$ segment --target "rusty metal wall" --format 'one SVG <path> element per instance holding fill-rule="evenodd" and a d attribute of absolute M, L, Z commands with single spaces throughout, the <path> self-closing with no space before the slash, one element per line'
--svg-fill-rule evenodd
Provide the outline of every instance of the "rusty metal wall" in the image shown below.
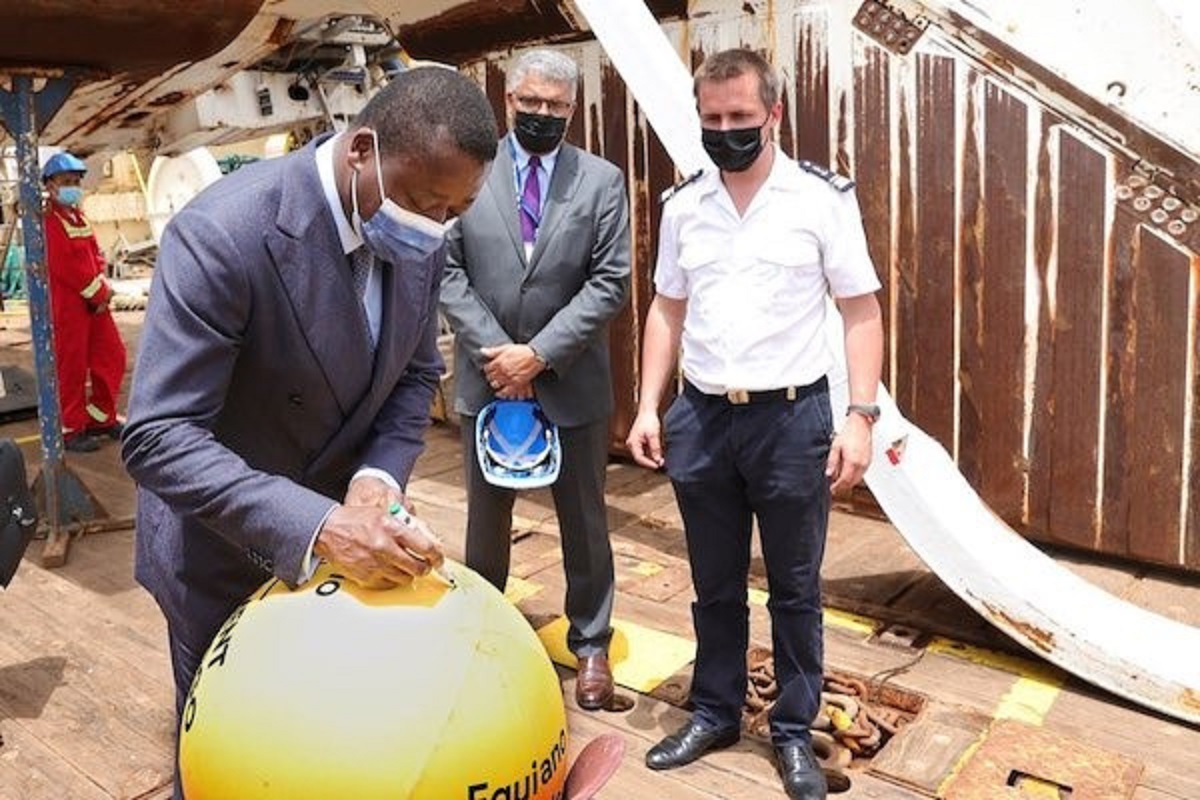
<path fill-rule="evenodd" d="M 888 346 L 884 379 L 907 416 L 942 443 L 996 514 L 1033 539 L 1200 572 L 1200 472 L 1200 337 L 1197 333 L 1200 256 L 1199 210 L 1149 180 L 1138 155 L 1096 139 L 1091 119 L 1062 117 L 1051 88 L 1033 96 L 1003 71 L 964 56 L 949 37 L 926 34 L 914 52 L 901 57 L 882 48 L 851 27 L 858 1 L 744 3 L 704 0 L 691 4 L 691 19 L 663 25 L 681 54 L 694 65 L 715 50 L 740 44 L 768 51 L 786 78 L 786 112 L 780 142 L 788 153 L 835 167 L 855 178 L 873 258 L 882 280 Z M 635 240 L 633 302 L 611 329 L 618 409 L 612 424 L 612 446 L 619 448 L 635 411 L 640 323 L 650 302 L 660 194 L 675 179 L 670 162 L 596 42 L 563 46 L 583 66 L 584 80 L 570 139 L 627 170 Z M 471 64 L 502 117 L 505 50 Z"/>

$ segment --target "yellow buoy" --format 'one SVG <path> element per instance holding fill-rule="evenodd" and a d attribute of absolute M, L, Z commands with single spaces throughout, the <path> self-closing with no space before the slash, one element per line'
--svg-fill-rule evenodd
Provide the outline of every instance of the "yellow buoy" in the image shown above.
<path fill-rule="evenodd" d="M 362 589 L 327 566 L 294 592 L 277 580 L 267 584 L 231 615 L 206 653 L 187 698 L 180 734 L 180 775 L 188 800 L 383 800 L 548 800 L 561 798 L 567 773 L 565 712 L 558 677 L 540 641 L 518 611 L 489 584 L 464 566 L 447 564 L 458 585 L 453 589 L 434 576 L 416 579 L 410 586 L 381 591 Z"/>

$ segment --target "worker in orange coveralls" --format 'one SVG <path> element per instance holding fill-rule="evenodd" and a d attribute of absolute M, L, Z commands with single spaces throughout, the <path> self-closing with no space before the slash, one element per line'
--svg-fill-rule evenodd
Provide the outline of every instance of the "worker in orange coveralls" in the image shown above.
<path fill-rule="evenodd" d="M 116 417 L 117 397 L 125 369 L 126 351 L 108 307 L 113 291 L 105 275 L 105 262 L 91 227 L 81 211 L 83 191 L 80 185 L 87 168 L 83 161 L 64 151 L 49 158 L 42 171 L 42 180 L 49 196 L 44 215 L 47 260 L 58 380 L 65 448 L 76 453 L 98 450 L 100 436 L 119 440 L 123 427 Z"/>

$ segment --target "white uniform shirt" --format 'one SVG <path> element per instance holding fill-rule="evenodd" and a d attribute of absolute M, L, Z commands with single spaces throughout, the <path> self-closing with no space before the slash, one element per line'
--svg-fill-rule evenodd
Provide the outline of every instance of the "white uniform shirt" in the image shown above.
<path fill-rule="evenodd" d="M 826 374 L 835 362 L 824 333 L 825 299 L 830 291 L 837 299 L 876 292 L 881 286 L 868 253 L 858 204 L 853 192 L 840 192 L 823 179 L 807 172 L 777 148 L 773 168 L 742 217 L 715 170 L 675 194 L 664 207 L 655 277 L 656 291 L 666 297 L 688 301 L 682 334 L 682 365 L 685 377 L 704 393 L 723 394 L 731 389 L 766 390 L 811 384 Z"/>

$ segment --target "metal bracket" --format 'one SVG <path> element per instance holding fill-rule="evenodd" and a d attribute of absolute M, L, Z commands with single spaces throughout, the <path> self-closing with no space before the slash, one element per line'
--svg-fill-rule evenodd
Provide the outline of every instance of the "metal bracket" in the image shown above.
<path fill-rule="evenodd" d="M 34 133 L 41 134 L 66 101 L 79 82 L 78 77 L 70 72 L 59 76 L 46 78 L 44 86 L 41 90 L 34 92 L 32 88 L 34 74 L 12 73 L 13 90 L 0 89 L 0 119 L 12 135 L 16 138 L 20 115 L 20 95 L 22 91 L 33 92 L 35 128 Z"/>
<path fill-rule="evenodd" d="M 910 52 L 929 26 L 929 20 L 921 13 L 907 13 L 892 2 L 885 0 L 864 0 L 853 19 L 853 25 L 886 49 L 902 55 Z"/>

